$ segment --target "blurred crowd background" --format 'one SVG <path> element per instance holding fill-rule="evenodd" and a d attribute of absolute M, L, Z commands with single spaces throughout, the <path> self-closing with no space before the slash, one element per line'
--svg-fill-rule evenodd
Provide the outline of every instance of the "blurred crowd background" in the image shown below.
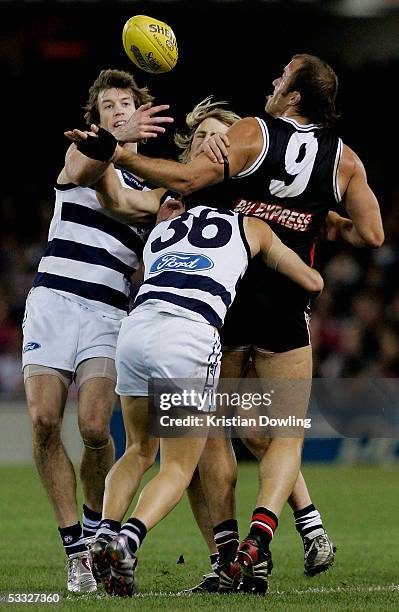
<path fill-rule="evenodd" d="M 314 306 L 311 325 L 316 377 L 399 377 L 399 201 L 396 104 L 394 93 L 399 86 L 399 3 L 392 0 L 280 1 L 181 1 L 165 0 L 161 2 L 43 2 L 0 2 L 0 61 L 2 80 L 2 181 L 0 197 L 0 394 L 14 397 L 24 392 L 21 371 L 21 328 L 25 300 L 46 243 L 54 203 L 53 184 L 62 166 L 67 144 L 62 134 L 66 128 L 83 127 L 82 110 L 89 86 L 102 68 L 131 69 L 140 85 L 148 85 L 158 103 L 169 103 L 177 128 L 183 128 L 185 115 L 199 101 L 212 93 L 218 100 L 228 100 L 232 109 L 244 116 L 261 113 L 273 80 L 295 52 L 311 52 L 332 64 L 341 80 L 338 106 L 342 116 L 337 128 L 344 141 L 356 151 L 365 163 L 370 184 L 380 200 L 387 241 L 379 250 L 355 250 L 338 243 L 318 242 L 316 264 L 325 276 L 325 291 Z M 176 69 L 170 74 L 155 76 L 138 71 L 124 55 L 120 37 L 124 21 L 135 14 L 148 14 L 168 22 L 174 29 L 181 53 Z M 141 149 L 145 154 L 176 158 L 172 131 Z"/>

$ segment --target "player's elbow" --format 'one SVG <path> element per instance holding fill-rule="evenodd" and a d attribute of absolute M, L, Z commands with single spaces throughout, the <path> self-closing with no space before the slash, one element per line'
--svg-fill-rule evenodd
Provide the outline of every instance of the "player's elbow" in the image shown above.
<path fill-rule="evenodd" d="M 307 285 L 306 289 L 310 292 L 316 294 L 320 294 L 324 287 L 324 282 L 322 277 L 318 271 L 311 269 L 311 273 L 307 279 Z"/>
<path fill-rule="evenodd" d="M 375 232 L 371 238 L 370 242 L 370 246 L 373 248 L 377 248 L 381 247 L 384 242 L 385 238 L 384 232 L 382 228 L 381 227 L 380 231 Z"/>
<path fill-rule="evenodd" d="M 385 237 L 384 232 L 382 226 L 380 228 L 372 229 L 366 232 L 363 232 L 362 238 L 364 242 L 365 247 L 373 248 L 377 248 L 381 247 L 384 242 Z"/>

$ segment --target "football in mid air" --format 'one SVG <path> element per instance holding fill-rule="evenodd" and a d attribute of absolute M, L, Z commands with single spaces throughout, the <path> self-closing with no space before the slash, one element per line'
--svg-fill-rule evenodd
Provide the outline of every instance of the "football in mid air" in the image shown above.
<path fill-rule="evenodd" d="M 123 45 L 126 53 L 132 62 L 138 67 L 147 72 L 155 74 L 168 72 L 175 67 L 178 57 L 178 50 L 175 36 L 170 26 L 163 22 L 148 16 L 142 15 L 136 15 L 128 20 L 124 26 L 122 35 Z"/>

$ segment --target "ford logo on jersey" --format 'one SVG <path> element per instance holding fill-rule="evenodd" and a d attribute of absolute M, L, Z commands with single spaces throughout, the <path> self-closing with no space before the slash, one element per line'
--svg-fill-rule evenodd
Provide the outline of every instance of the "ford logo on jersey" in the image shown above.
<path fill-rule="evenodd" d="M 153 263 L 150 269 L 150 274 L 162 271 L 179 271 L 183 272 L 187 271 L 192 272 L 207 270 L 214 267 L 213 261 L 208 257 L 202 254 L 176 253 L 167 253 L 157 258 Z"/>

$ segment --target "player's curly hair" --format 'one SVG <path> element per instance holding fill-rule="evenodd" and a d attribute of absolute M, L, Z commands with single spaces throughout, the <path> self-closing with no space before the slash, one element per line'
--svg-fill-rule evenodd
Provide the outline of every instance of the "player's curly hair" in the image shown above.
<path fill-rule="evenodd" d="M 299 113 L 313 122 L 330 128 L 340 116 L 336 111 L 335 106 L 336 97 L 338 89 L 338 78 L 335 72 L 326 62 L 315 56 L 307 54 L 295 54 L 292 59 L 297 59 L 301 61 L 301 65 L 294 72 L 288 86 L 289 91 L 297 91 L 301 94 L 301 99 L 297 107 Z"/>
<path fill-rule="evenodd" d="M 222 122 L 227 126 L 231 126 L 242 118 L 232 111 L 219 107 L 229 103 L 226 101 L 213 101 L 213 96 L 210 95 L 196 105 L 192 111 L 186 115 L 186 124 L 189 129 L 186 133 L 176 132 L 174 138 L 175 143 L 182 151 L 179 156 L 179 160 L 183 163 L 187 163 L 189 158 L 190 151 L 195 132 L 202 121 L 208 118 L 212 117 Z"/>
<path fill-rule="evenodd" d="M 101 71 L 99 75 L 89 89 L 89 96 L 86 104 L 83 109 L 85 111 L 84 118 L 89 126 L 92 123 L 98 124 L 100 120 L 98 105 L 98 97 L 101 91 L 112 88 L 123 89 L 129 89 L 133 92 L 133 97 L 136 107 L 152 101 L 154 97 L 150 95 L 148 88 L 144 87 L 140 88 L 135 81 L 134 77 L 130 73 L 115 69 L 107 69 Z"/>

